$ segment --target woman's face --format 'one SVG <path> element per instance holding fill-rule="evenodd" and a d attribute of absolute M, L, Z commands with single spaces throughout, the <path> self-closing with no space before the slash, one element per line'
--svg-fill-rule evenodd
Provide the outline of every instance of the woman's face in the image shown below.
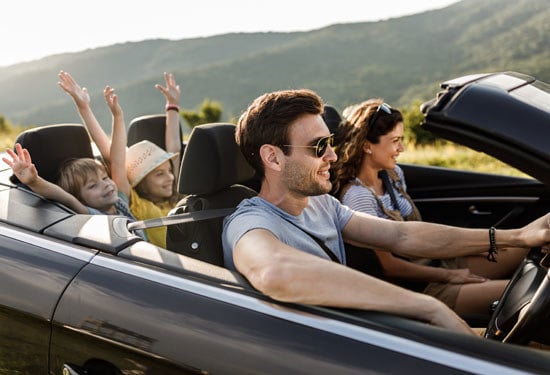
<path fill-rule="evenodd" d="M 369 161 L 369 165 L 378 170 L 385 169 L 393 169 L 396 165 L 398 156 L 404 151 L 403 138 L 403 122 L 399 122 L 390 132 L 382 136 L 377 144 L 374 144 L 367 141 L 364 147 L 364 151 L 366 154 Z"/>

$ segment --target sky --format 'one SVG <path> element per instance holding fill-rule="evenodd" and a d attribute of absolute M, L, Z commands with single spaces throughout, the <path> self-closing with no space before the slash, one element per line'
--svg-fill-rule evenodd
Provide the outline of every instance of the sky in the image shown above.
<path fill-rule="evenodd" d="M 274 31 L 287 32 L 312 30 L 339 23 L 376 21 L 418 13 L 447 6 L 459 0 L 327 0 L 157 0 L 153 1 L 103 0 L 80 1 L 76 0 L 15 0 L 3 5 L 0 23 L 0 67 L 37 59 L 58 53 L 73 52 L 130 41 L 139 41 L 158 38 L 175 40 L 216 35 L 234 32 L 261 32 Z"/>

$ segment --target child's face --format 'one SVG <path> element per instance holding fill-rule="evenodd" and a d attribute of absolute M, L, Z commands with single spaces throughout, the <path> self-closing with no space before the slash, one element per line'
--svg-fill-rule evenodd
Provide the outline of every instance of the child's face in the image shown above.
<path fill-rule="evenodd" d="M 145 192 L 146 192 L 149 200 L 156 201 L 163 201 L 171 197 L 173 192 L 173 186 L 174 176 L 172 172 L 170 160 L 165 162 L 154 169 L 148 174 L 146 176 L 141 183 Z"/>
<path fill-rule="evenodd" d="M 113 209 L 114 205 L 118 199 L 117 189 L 115 184 L 104 171 L 100 171 L 96 174 L 90 174 L 84 185 L 81 189 L 80 194 L 84 202 L 83 203 L 88 206 L 99 210 L 108 212 Z"/>

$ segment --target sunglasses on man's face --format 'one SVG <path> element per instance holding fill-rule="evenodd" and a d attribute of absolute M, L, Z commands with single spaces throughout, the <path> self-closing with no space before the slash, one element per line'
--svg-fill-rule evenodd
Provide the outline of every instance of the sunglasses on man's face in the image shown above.
<path fill-rule="evenodd" d="M 334 141 L 334 134 L 330 134 L 329 136 L 323 137 L 319 139 L 318 140 L 315 145 L 306 146 L 292 145 L 281 145 L 284 147 L 290 147 L 307 148 L 311 148 L 315 149 L 315 153 L 316 157 L 320 158 L 323 157 L 328 147 L 329 146 L 333 147 Z"/>
<path fill-rule="evenodd" d="M 373 126 L 377 119 L 381 110 L 388 114 L 389 114 L 393 113 L 391 111 L 392 107 L 389 104 L 385 103 L 381 103 L 377 108 L 375 112 L 371 117 L 369 120 L 368 124 L 369 128 Z"/>

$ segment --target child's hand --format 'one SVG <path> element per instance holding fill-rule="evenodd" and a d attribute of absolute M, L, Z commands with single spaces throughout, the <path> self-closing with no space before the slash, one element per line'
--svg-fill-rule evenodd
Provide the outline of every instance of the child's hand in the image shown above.
<path fill-rule="evenodd" d="M 180 86 L 176 84 L 175 78 L 173 74 L 164 72 L 164 76 L 166 84 L 166 88 L 159 84 L 156 84 L 155 87 L 165 96 L 167 105 L 179 105 L 180 96 L 181 92 L 180 90 Z"/>
<path fill-rule="evenodd" d="M 62 71 L 58 74 L 59 80 L 58 85 L 68 94 L 72 97 L 75 103 L 79 108 L 86 107 L 90 105 L 90 97 L 86 88 L 81 88 L 78 84 L 72 77 L 69 73 Z"/>
<path fill-rule="evenodd" d="M 22 148 L 22 147 L 18 142 L 15 146 L 16 152 L 10 149 L 6 150 L 7 154 L 12 158 L 10 159 L 3 157 L 2 159 L 7 165 L 11 167 L 15 176 L 24 184 L 30 186 L 39 179 L 38 174 L 35 166 L 32 162 L 31 156 L 27 149 Z"/>
<path fill-rule="evenodd" d="M 123 112 L 121 107 L 119 104 L 118 97 L 115 93 L 115 89 L 109 86 L 106 86 L 104 90 L 104 97 L 107 104 L 111 112 L 114 117 L 121 116 L 122 116 Z"/>

